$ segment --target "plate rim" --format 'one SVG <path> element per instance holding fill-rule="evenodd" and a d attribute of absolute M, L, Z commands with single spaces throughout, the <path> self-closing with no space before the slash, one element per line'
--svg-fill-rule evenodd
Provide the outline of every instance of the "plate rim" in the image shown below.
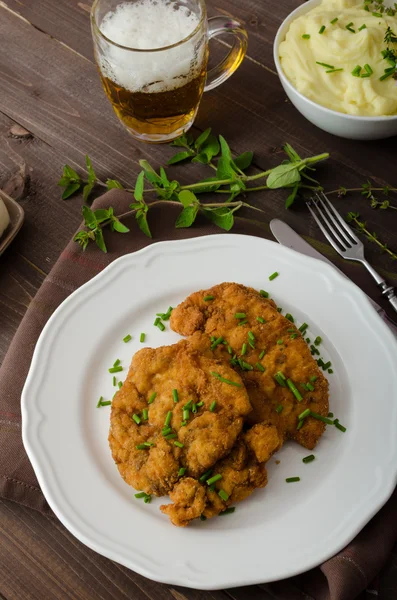
<path fill-rule="evenodd" d="M 29 429 L 29 424 L 27 396 L 34 384 L 34 377 L 39 376 L 39 358 L 48 333 L 62 308 L 100 279 L 108 277 L 110 273 L 122 263 L 156 251 L 161 247 L 196 244 L 200 245 L 210 241 L 216 243 L 230 241 L 230 238 L 252 240 L 252 238 L 265 245 L 270 244 L 282 249 L 288 255 L 295 255 L 308 264 L 312 263 L 338 281 L 353 294 L 369 314 L 377 314 L 365 293 L 352 281 L 344 277 L 331 265 L 327 264 L 316 258 L 305 255 L 271 240 L 257 236 L 230 233 L 226 236 L 222 234 L 213 234 L 178 240 L 166 240 L 153 243 L 137 251 L 125 254 L 117 258 L 66 298 L 57 308 L 47 321 L 38 339 L 29 371 L 21 396 L 22 424 L 22 436 L 24 447 L 33 466 L 41 488 L 51 508 L 62 523 L 80 541 L 98 553 L 127 567 L 155 581 L 171 585 L 180 585 L 205 590 L 215 590 L 230 587 L 236 587 L 278 580 L 293 576 L 315 567 L 332 557 L 353 540 L 362 529 L 385 504 L 392 494 L 397 484 L 397 466 L 393 474 L 389 472 L 388 478 L 373 500 L 373 504 L 366 517 L 361 519 L 354 528 L 329 550 L 324 550 L 320 557 L 307 560 L 305 568 L 292 569 L 281 576 L 265 580 L 259 575 L 257 579 L 236 577 L 232 580 L 228 578 L 219 578 L 212 584 L 197 580 L 192 584 L 180 577 L 159 575 L 134 561 L 136 556 L 125 559 L 112 550 L 107 549 L 76 528 L 73 519 L 69 520 L 70 515 L 76 512 L 71 506 L 69 515 L 64 514 L 51 487 L 47 485 L 44 469 L 34 449 L 34 442 L 39 442 L 37 435 L 37 426 Z M 391 345 L 397 347 L 397 343 L 391 331 L 378 315 L 377 321 Z"/>

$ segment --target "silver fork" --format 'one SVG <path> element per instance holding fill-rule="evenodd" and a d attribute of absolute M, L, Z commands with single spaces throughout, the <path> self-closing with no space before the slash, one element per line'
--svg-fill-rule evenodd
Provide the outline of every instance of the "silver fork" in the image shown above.
<path fill-rule="evenodd" d="M 314 219 L 327 239 L 336 251 L 345 259 L 362 263 L 366 268 L 375 280 L 382 293 L 389 301 L 397 313 L 397 298 L 394 288 L 389 285 L 373 268 L 365 258 L 363 244 L 353 231 L 346 223 L 331 203 L 323 192 L 319 192 L 306 203 Z"/>

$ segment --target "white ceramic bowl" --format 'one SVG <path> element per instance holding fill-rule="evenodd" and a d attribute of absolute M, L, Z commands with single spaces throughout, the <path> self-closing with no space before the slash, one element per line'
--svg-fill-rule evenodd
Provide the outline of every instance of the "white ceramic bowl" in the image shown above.
<path fill-rule="evenodd" d="M 299 92 L 287 78 L 282 69 L 279 57 L 279 45 L 284 40 L 291 22 L 301 15 L 306 13 L 319 4 L 321 0 L 309 0 L 292 12 L 282 23 L 276 35 L 274 42 L 274 62 L 283 87 L 289 99 L 302 115 L 315 125 L 327 132 L 344 138 L 360 140 L 370 140 L 381 139 L 397 135 L 397 116 L 380 116 L 376 117 L 349 115 L 329 109 L 309 99 Z"/>

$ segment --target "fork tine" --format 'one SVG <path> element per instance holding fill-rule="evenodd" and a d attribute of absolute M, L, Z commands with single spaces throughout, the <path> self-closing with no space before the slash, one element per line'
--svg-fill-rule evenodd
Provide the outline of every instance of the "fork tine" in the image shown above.
<path fill-rule="evenodd" d="M 324 200 L 328 205 L 333 212 L 335 216 L 338 220 L 339 222 L 355 243 L 360 243 L 360 241 L 351 228 L 347 224 L 340 214 L 335 208 L 332 204 L 327 197 L 323 191 L 322 193 L 322 197 Z"/>
<path fill-rule="evenodd" d="M 342 251 L 344 251 L 351 247 L 350 245 L 346 244 L 344 240 L 340 236 L 339 228 L 335 228 L 330 220 L 325 213 L 320 204 L 318 200 L 314 200 L 313 204 L 324 225 L 325 225 L 329 232 L 339 243 Z"/>
<path fill-rule="evenodd" d="M 344 231 L 337 219 L 334 216 L 320 195 L 316 192 L 316 197 L 318 201 L 323 208 L 334 225 L 340 236 L 345 240 L 343 244 L 349 247 L 353 247 L 354 243 Z"/>
<path fill-rule="evenodd" d="M 341 255 L 343 255 L 341 248 L 336 243 L 332 236 L 326 228 L 325 228 L 320 220 L 315 213 L 312 207 L 312 201 L 308 201 L 310 202 L 306 202 L 306 204 L 309 210 L 316 222 L 319 227 L 329 242 L 337 252 Z M 313 204 L 315 205 L 314 201 Z"/>

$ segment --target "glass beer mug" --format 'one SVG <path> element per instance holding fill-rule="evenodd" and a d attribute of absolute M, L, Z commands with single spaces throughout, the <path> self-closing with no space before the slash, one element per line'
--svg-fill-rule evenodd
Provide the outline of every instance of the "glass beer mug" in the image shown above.
<path fill-rule="evenodd" d="M 107 0 L 94 0 L 91 12 L 91 23 L 95 55 L 104 89 L 118 117 L 135 138 L 148 142 L 157 143 L 171 141 L 190 128 L 195 118 L 203 92 L 214 88 L 227 79 L 238 67 L 245 56 L 247 45 L 247 33 L 238 22 L 228 17 L 217 16 L 207 20 L 205 0 L 135 0 L 131 1 Z M 234 42 L 229 54 L 216 66 L 207 72 L 208 46 L 210 39 L 224 33 L 233 34 Z"/>

